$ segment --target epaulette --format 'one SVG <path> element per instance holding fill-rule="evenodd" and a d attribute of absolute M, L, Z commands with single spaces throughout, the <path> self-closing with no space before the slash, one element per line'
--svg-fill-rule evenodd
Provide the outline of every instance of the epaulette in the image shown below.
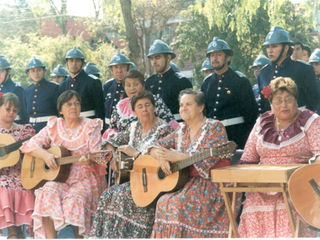
<path fill-rule="evenodd" d="M 18 82 L 14 82 L 15 84 L 15 86 L 20 86 L 22 85 Z"/>
<path fill-rule="evenodd" d="M 92 74 L 89 74 L 87 75 L 94 79 L 99 79 L 99 78 Z"/>
<path fill-rule="evenodd" d="M 267 64 L 263 66 L 260 71 L 265 68 L 269 66 L 271 64 Z"/>
<path fill-rule="evenodd" d="M 235 71 L 238 76 L 241 77 L 247 78 L 247 76 L 243 73 L 239 71 Z"/>
<path fill-rule="evenodd" d="M 308 65 L 312 65 L 307 62 L 302 60 L 301 60 L 300 61 L 299 59 L 295 61 Z"/>
<path fill-rule="evenodd" d="M 176 77 L 177 76 L 180 80 L 182 78 L 186 78 L 186 76 L 185 76 L 179 72 L 176 72 L 174 73 Z"/>
<path fill-rule="evenodd" d="M 211 73 L 203 79 L 203 82 L 207 80 L 208 78 L 212 76 L 213 73 Z"/>
<path fill-rule="evenodd" d="M 56 84 L 57 85 L 61 85 L 59 83 L 52 81 L 51 82 Z"/>

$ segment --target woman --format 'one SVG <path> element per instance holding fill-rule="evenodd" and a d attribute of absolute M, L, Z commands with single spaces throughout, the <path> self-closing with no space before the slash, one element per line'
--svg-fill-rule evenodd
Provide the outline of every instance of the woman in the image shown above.
<path fill-rule="evenodd" d="M 71 167 L 69 176 L 65 183 L 50 181 L 40 188 L 35 191 L 36 196 L 34 213 L 32 215 L 34 223 L 35 238 L 57 238 L 57 232 L 68 225 L 72 225 L 75 231 L 76 238 L 82 238 L 82 236 L 88 236 L 90 232 L 92 218 L 97 206 L 100 194 L 106 188 L 106 184 L 104 176 L 99 176 L 106 174 L 105 169 L 106 166 L 95 163 L 102 156 L 102 152 L 95 154 L 90 154 L 90 160 L 82 156 L 78 162 L 74 163 Z M 55 160 L 56 156 L 47 152 L 43 147 L 59 146 L 68 149 L 72 156 L 81 155 L 98 150 L 101 139 L 100 133 L 102 125 L 102 121 L 98 119 L 91 119 L 80 117 L 81 107 L 81 100 L 79 94 L 72 89 L 61 94 L 58 100 L 57 108 L 61 118 L 50 118 L 46 127 L 41 130 L 38 134 L 31 139 L 20 148 L 22 152 L 30 154 L 35 157 L 43 159 L 48 167 L 52 170 L 56 169 L 57 165 Z"/>
<path fill-rule="evenodd" d="M 45 127 L 49 119 L 58 115 L 57 108 L 57 100 L 60 94 L 59 89 L 59 85 L 52 82 L 47 81 L 44 77 L 46 69 L 42 61 L 33 57 L 27 64 L 26 72 L 30 78 L 34 83 L 28 87 L 24 91 L 23 96 L 26 114 L 28 118 L 28 122 L 33 126 L 37 133 L 44 127 Z"/>
<path fill-rule="evenodd" d="M 130 189 L 130 181 L 126 183 L 109 188 L 101 195 L 97 212 L 95 216 L 91 233 L 91 237 L 108 238 L 150 238 L 154 219 L 155 207 L 145 207 L 147 208 L 138 207 L 133 201 Z M 153 143 L 160 138 L 164 137 L 174 130 L 164 121 L 156 117 L 154 113 L 155 109 L 155 102 L 152 93 L 148 91 L 143 91 L 138 93 L 131 99 L 132 109 L 138 120 L 131 123 L 130 127 L 121 132 L 111 139 L 106 141 L 101 147 L 113 152 L 116 157 L 115 150 L 122 152 L 132 157 L 136 158 L 142 155 L 146 154 L 146 147 Z M 115 156 L 111 162 L 112 169 L 117 172 L 118 170 L 115 164 L 118 160 Z"/>
<path fill-rule="evenodd" d="M 189 180 L 183 188 L 176 192 L 164 195 L 158 200 L 156 208 L 156 216 L 152 234 L 152 238 L 204 238 L 227 237 L 229 226 L 229 222 L 223 197 L 219 189 L 219 185 L 210 181 L 210 170 L 216 168 L 230 165 L 230 159 L 225 159 L 214 156 L 200 161 L 189 167 Z M 167 174 L 171 173 L 169 162 L 177 162 L 202 152 L 206 148 L 212 148 L 228 141 L 226 131 L 222 124 L 218 121 L 205 118 L 205 97 L 203 92 L 198 92 L 191 89 L 187 89 L 180 92 L 180 114 L 185 123 L 180 123 L 180 126 L 171 134 L 163 139 L 159 140 L 157 144 L 149 148 L 151 155 L 159 160 L 160 165 L 163 171 Z"/>
<path fill-rule="evenodd" d="M 129 127 L 130 123 L 137 120 L 137 118 L 133 112 L 130 100 L 134 95 L 145 90 L 145 83 L 143 75 L 139 71 L 135 70 L 131 70 L 123 77 L 122 84 L 128 97 L 120 101 L 117 105 L 111 116 L 111 120 L 110 127 L 103 135 L 103 139 L 109 139 L 115 135 L 115 133 L 120 132 L 125 130 Z M 155 116 L 166 121 L 171 126 L 175 129 L 178 124 L 175 120 L 169 109 L 165 104 L 161 98 L 154 96 L 155 102 Z"/>
<path fill-rule="evenodd" d="M 256 123 L 249 137 L 239 164 L 294 164 L 307 163 L 310 158 L 320 152 L 320 144 L 319 140 L 320 132 L 320 119 L 318 115 L 311 111 L 307 110 L 299 110 L 297 102 L 298 96 L 298 90 L 296 85 L 292 79 L 279 77 L 270 82 L 270 87 L 264 87 L 263 94 L 269 100 L 272 110 L 262 114 Z M 288 237 L 293 238 L 290 226 L 289 220 L 282 193 L 255 193 L 251 192 L 246 194 L 246 200 L 244 204 L 238 231 L 241 237 L 252 237 L 257 238 L 264 237 L 271 238 Z M 315 232 L 307 228 L 305 222 L 301 228 L 301 237 L 305 237 L 310 236 L 315 237 Z"/>
<path fill-rule="evenodd" d="M 20 160 L 15 166 L 0 168 L 0 175 L 0 228 L 7 228 L 8 239 L 25 238 L 21 226 L 25 223 L 28 227 L 32 227 L 32 220 L 31 215 L 34 208 L 34 195 L 32 191 L 22 188 L 20 175 L 21 165 Z M 31 125 L 19 125 L 13 122 L 18 113 L 19 107 L 19 99 L 14 93 L 5 93 L 7 94 L 0 93 L 0 133 L 4 133 L 9 134 L 17 141 L 23 140 L 34 135 L 35 131 Z M 7 145 L 6 141 L 1 143 L 2 144 Z"/>

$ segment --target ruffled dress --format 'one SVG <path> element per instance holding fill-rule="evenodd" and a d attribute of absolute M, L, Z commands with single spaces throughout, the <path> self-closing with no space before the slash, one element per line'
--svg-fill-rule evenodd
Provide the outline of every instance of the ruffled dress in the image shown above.
<path fill-rule="evenodd" d="M 35 238 L 46 238 L 46 233 L 43 224 L 43 217 L 50 217 L 53 221 L 55 230 L 59 231 L 68 225 L 79 226 L 79 234 L 86 237 L 89 236 L 92 220 L 98 205 L 99 196 L 106 187 L 106 183 L 104 175 L 106 166 L 98 164 L 91 166 L 86 166 L 82 165 L 78 162 L 72 164 L 68 180 L 64 183 L 60 183 L 52 181 L 48 181 L 44 186 L 35 191 L 36 199 L 34 212 L 32 216 L 34 223 Z M 80 117 L 81 121 L 80 125 L 74 129 L 66 128 L 64 119 L 60 118 L 53 118 L 49 119 L 47 126 L 44 128 L 35 136 L 20 148 L 22 152 L 27 153 L 45 146 L 60 146 L 64 147 L 70 151 L 72 156 L 85 154 L 91 151 L 99 150 L 99 145 L 101 142 L 101 133 L 102 121 L 99 119 L 91 119 Z"/>
<path fill-rule="evenodd" d="M 154 221 L 155 214 L 155 210 L 154 206 L 148 207 L 138 207 L 134 202 L 131 195 L 130 182 L 127 182 L 122 184 L 113 186 L 105 190 L 101 196 L 99 201 L 99 205 L 92 225 L 91 236 L 93 238 L 150 238 Z M 142 153 L 142 155 L 146 153 L 147 146 L 152 145 L 155 141 L 164 137 L 174 130 L 166 123 L 161 119 L 149 132 L 144 138 L 141 138 L 142 126 L 140 122 L 133 122 L 128 129 L 120 133 L 115 137 L 106 142 L 116 147 L 123 145 L 131 145 Z"/>
<path fill-rule="evenodd" d="M 128 108 L 128 104 L 131 98 L 127 97 L 119 102 L 116 106 L 116 108 L 113 112 L 111 116 L 110 128 L 106 130 L 102 137 L 104 140 L 112 138 L 116 133 L 126 130 L 130 125 L 133 121 L 137 121 L 138 119 L 133 113 L 132 109 Z M 177 128 L 178 124 L 175 120 L 170 110 L 166 105 L 161 98 L 154 95 L 155 105 L 155 116 L 158 117 L 168 123 L 173 129 Z"/>
<path fill-rule="evenodd" d="M 157 202 L 155 222 L 153 227 L 152 238 L 213 238 L 228 237 L 229 221 L 224 200 L 218 183 L 213 183 L 210 178 L 210 170 L 230 165 L 230 159 L 221 158 L 214 156 L 200 161 L 189 167 L 189 180 L 184 187 L 176 192 L 163 195 Z M 211 119 L 207 119 L 205 124 L 203 124 L 192 139 L 190 139 L 190 129 L 187 123 L 181 123 L 175 132 L 158 141 L 155 147 L 162 146 L 168 149 L 172 148 L 178 151 L 192 155 L 200 153 L 205 149 L 215 147 L 227 141 L 226 131 L 221 122 Z M 236 211 L 239 212 L 240 200 L 240 195 L 238 195 Z"/>
<path fill-rule="evenodd" d="M 257 121 L 250 135 L 245 147 L 243 156 L 239 162 L 241 164 L 252 164 L 256 163 L 263 164 L 298 164 L 307 163 L 311 157 L 320 152 L 320 143 L 319 139 L 320 133 L 320 117 L 314 112 L 307 110 L 303 110 L 292 124 L 282 132 L 278 132 L 274 127 L 275 115 L 270 111 L 264 113 Z M 259 238 L 265 237 L 268 238 L 292 238 L 293 236 L 290 226 L 287 210 L 281 193 L 273 193 L 247 192 L 245 201 L 238 230 L 240 237 Z M 316 232 L 308 228 L 303 220 L 300 230 L 300 237 L 316 237 Z M 298 213 L 294 212 L 294 217 L 297 217 Z"/>
<path fill-rule="evenodd" d="M 28 227 L 32 227 L 32 220 L 31 216 L 33 212 L 34 208 L 34 200 L 35 198 L 32 190 L 26 190 L 22 187 L 20 174 L 21 170 L 21 165 L 20 160 L 16 165 L 0 169 L 0 224 L 0 228 L 6 228 L 12 226 L 20 226 L 24 224 Z M 25 125 L 19 125 L 19 128 L 11 130 L 0 128 L 0 133 L 4 133 L 9 134 L 17 141 L 25 139 L 34 135 L 35 131 L 30 124 Z"/>

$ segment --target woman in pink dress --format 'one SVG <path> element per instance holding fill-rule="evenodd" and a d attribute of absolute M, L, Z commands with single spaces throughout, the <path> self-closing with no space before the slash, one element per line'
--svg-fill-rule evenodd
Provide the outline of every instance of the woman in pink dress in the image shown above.
<path fill-rule="evenodd" d="M 33 213 L 34 205 L 34 196 L 33 191 L 26 190 L 22 187 L 20 175 L 21 165 L 20 160 L 18 163 L 13 166 L 0 168 L 0 228 L 7 228 L 8 238 L 9 239 L 25 238 L 21 227 L 24 223 L 28 228 L 32 226 L 32 221 L 31 214 Z M 13 122 L 18 113 L 19 105 L 19 98 L 14 94 L 9 92 L 5 94 L 0 93 L 0 133 L 10 134 L 14 139 L 16 141 L 24 140 L 34 135 L 35 131 L 30 124 L 24 125 L 19 125 Z M 5 141 L 1 143 L 7 145 Z M 14 159 L 10 160 L 14 162 Z"/>
<path fill-rule="evenodd" d="M 298 91 L 297 86 L 291 78 L 284 78 L 280 77 L 271 81 L 270 85 L 264 88 L 262 92 L 269 101 L 272 110 L 262 114 L 256 123 L 249 137 L 239 164 L 297 164 L 308 163 L 308 160 L 320 152 L 320 117 L 315 113 L 308 110 L 299 110 L 297 105 Z M 269 193 L 247 192 L 245 201 L 238 230 L 240 237 L 259 238 L 265 237 L 270 238 L 276 238 L 293 237 L 291 229 L 287 210 L 281 193 Z M 306 222 L 302 222 L 300 237 L 316 237 L 316 232 L 306 227 Z"/>
<path fill-rule="evenodd" d="M 91 119 L 80 117 L 81 107 L 81 100 L 79 94 L 72 89 L 61 94 L 58 100 L 58 111 L 62 118 L 53 118 L 49 119 L 47 126 L 20 148 L 22 152 L 30 154 L 35 157 L 43 159 L 50 169 L 55 170 L 57 165 L 55 160 L 56 156 L 45 151 L 43 147 L 59 146 L 65 148 L 70 151 L 72 156 L 85 154 L 89 152 L 96 152 L 98 154 L 90 154 L 89 160 L 83 156 L 77 162 L 72 164 L 69 176 L 65 183 L 49 181 L 42 187 L 35 191 L 36 198 L 34 212 L 32 216 L 34 223 L 35 238 L 57 238 L 57 232 L 68 225 L 72 225 L 75 231 L 76 238 L 88 237 L 90 231 L 92 219 L 97 207 L 100 194 L 106 187 L 105 177 L 104 177 L 106 165 L 99 164 L 95 163 L 103 156 L 103 152 L 98 152 L 101 136 L 102 121 L 98 119 Z"/>

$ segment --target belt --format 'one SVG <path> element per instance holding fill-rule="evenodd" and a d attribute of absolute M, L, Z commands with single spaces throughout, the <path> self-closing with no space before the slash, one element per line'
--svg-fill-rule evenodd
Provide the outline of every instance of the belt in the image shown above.
<path fill-rule="evenodd" d="M 87 117 L 91 117 L 95 116 L 95 111 L 93 110 L 88 110 L 90 111 L 85 111 L 80 113 L 80 116 Z"/>
<path fill-rule="evenodd" d="M 14 120 L 16 121 L 21 120 L 21 118 L 18 114 Z"/>
<path fill-rule="evenodd" d="M 44 116 L 42 117 L 35 117 L 37 118 L 30 117 L 29 120 L 30 123 L 34 123 L 47 122 L 50 118 L 55 117 L 57 116 Z"/>
<path fill-rule="evenodd" d="M 244 123 L 244 119 L 242 115 L 241 117 L 232 118 L 223 120 L 221 121 L 225 127 L 228 126 L 235 125 L 237 124 Z"/>
<path fill-rule="evenodd" d="M 181 118 L 180 114 L 175 114 L 173 115 L 176 121 L 181 120 L 183 119 Z"/>
<path fill-rule="evenodd" d="M 306 108 L 306 106 L 302 106 L 297 109 L 301 110 L 305 110 Z"/>
<path fill-rule="evenodd" d="M 106 124 L 110 125 L 111 119 L 109 118 L 105 118 L 105 124 Z"/>

